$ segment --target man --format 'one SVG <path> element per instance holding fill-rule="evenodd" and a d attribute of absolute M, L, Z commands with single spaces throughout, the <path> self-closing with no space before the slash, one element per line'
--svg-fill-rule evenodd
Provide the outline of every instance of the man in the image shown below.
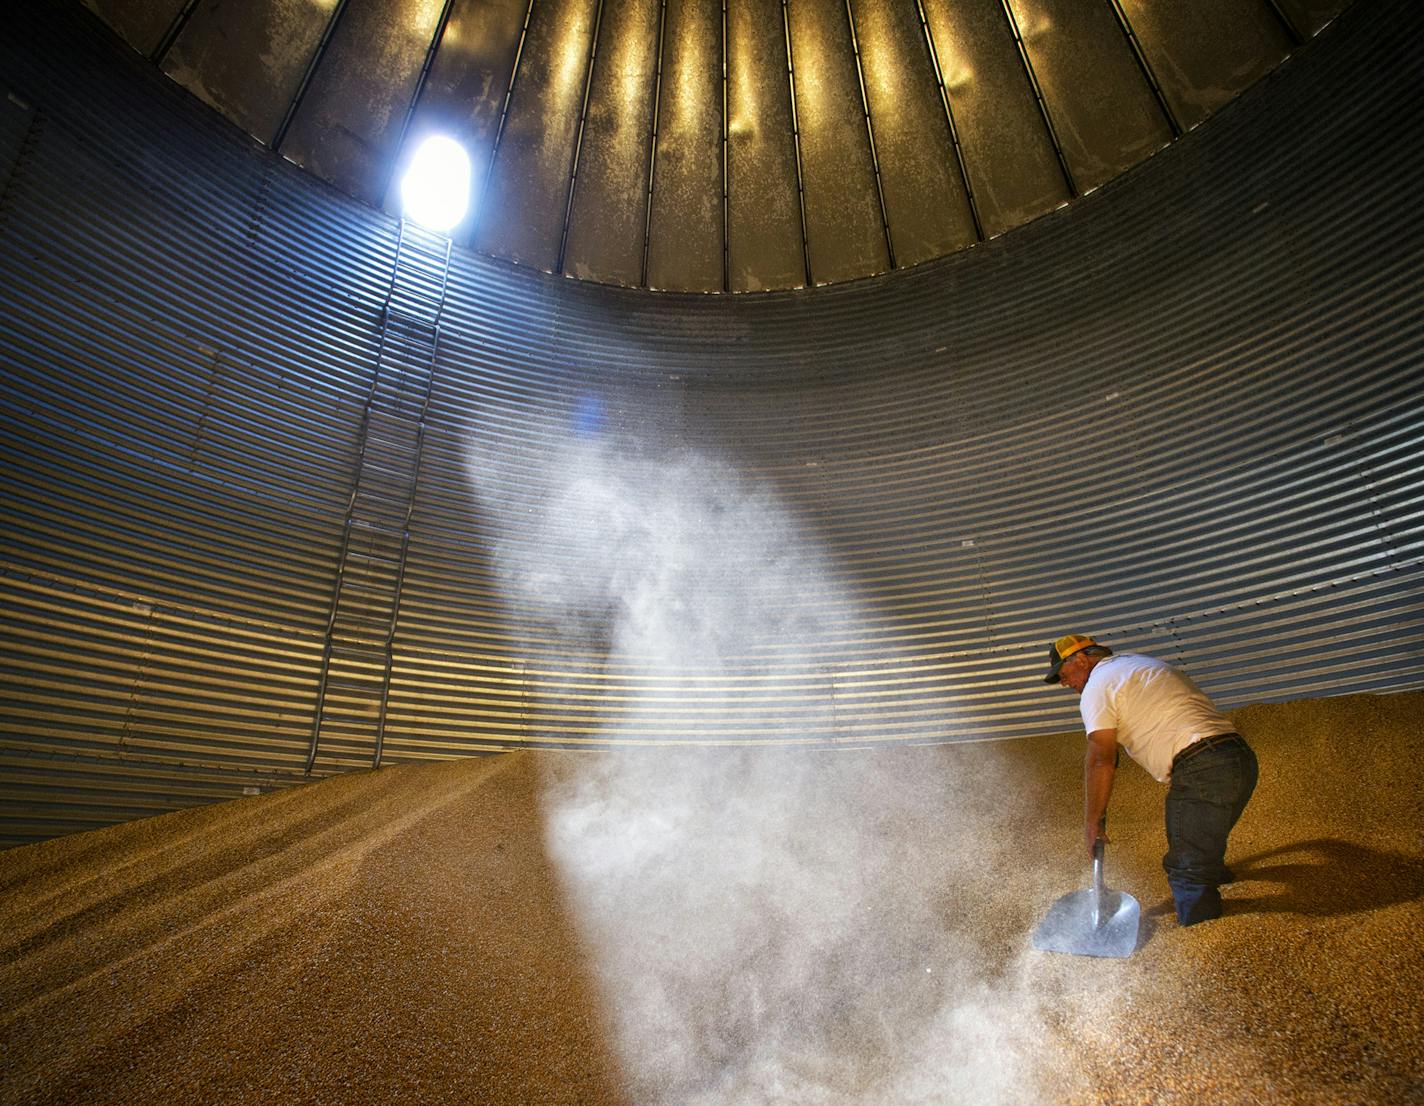
<path fill-rule="evenodd" d="M 1244 739 L 1187 676 L 1154 657 L 1127 653 L 1117 655 L 1088 636 L 1069 634 L 1049 645 L 1050 668 L 1044 681 L 1069 687 L 1079 694 L 1081 714 L 1088 739 L 1084 765 L 1085 837 L 1090 854 L 1100 836 L 1106 842 L 1103 826 L 1121 747 L 1158 781 L 1171 784 L 1164 804 L 1168 850 L 1163 860 L 1179 923 L 1186 926 L 1221 916 L 1219 885 L 1234 878 L 1224 864 L 1227 838 L 1254 790 L 1258 773 L 1257 758 Z"/>

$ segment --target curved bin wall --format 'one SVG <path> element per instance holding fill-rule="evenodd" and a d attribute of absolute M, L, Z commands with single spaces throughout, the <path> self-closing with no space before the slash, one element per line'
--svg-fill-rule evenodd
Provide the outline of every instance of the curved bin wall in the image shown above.
<path fill-rule="evenodd" d="M 848 744 L 990 738 L 1073 728 L 1072 702 L 1037 681 L 1045 641 L 1071 628 L 1178 661 L 1226 705 L 1424 684 L 1421 287 L 1424 223 L 1412 193 L 1424 162 L 1409 93 L 1420 77 L 1416 9 L 1363 3 L 1211 123 L 1088 200 L 945 262 L 850 285 L 753 297 L 665 296 L 579 284 L 456 253 L 439 322 L 384 710 L 384 762 L 522 747 L 689 741 Z M 4 505 L 4 836 L 16 842 L 301 780 L 310 746 L 353 492 L 359 490 L 367 412 L 384 387 L 386 316 L 401 229 L 269 157 L 130 58 L 87 18 L 39 10 L 4 45 L 10 97 L 0 108 Z M 632 633 L 607 549 L 644 581 L 669 508 L 678 526 L 764 565 L 762 581 L 713 557 L 678 567 L 692 614 L 654 613 L 659 632 L 690 627 L 669 657 Z M 321 730 L 315 774 L 372 763 L 375 746 Z M 755 597 L 758 632 L 725 634 L 698 619 L 735 623 L 743 596 Z M 548 580 L 572 587 L 575 602 L 548 603 Z"/>

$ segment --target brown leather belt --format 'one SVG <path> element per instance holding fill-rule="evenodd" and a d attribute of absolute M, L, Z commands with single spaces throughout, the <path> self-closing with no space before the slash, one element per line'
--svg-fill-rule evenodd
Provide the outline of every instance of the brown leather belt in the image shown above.
<path fill-rule="evenodd" d="M 1174 757 L 1172 763 L 1172 769 L 1176 768 L 1188 759 L 1211 748 L 1233 742 L 1243 742 L 1244 740 L 1240 734 L 1235 732 L 1229 732 L 1202 739 L 1179 751 Z"/>

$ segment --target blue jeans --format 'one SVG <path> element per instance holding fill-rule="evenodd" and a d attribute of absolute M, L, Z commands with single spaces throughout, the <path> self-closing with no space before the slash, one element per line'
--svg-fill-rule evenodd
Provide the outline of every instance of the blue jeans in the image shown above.
<path fill-rule="evenodd" d="M 1228 835 L 1250 799 L 1258 778 L 1258 759 L 1243 738 L 1200 751 L 1174 766 L 1164 809 L 1168 849 L 1162 861 L 1173 896 L 1179 924 L 1186 926 L 1221 916 L 1222 907 L 1218 886 L 1233 879 L 1224 862 Z"/>

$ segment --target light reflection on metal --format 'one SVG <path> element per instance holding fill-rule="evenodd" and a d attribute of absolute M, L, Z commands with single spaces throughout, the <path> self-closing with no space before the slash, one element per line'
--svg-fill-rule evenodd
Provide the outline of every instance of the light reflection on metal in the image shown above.
<path fill-rule="evenodd" d="M 1291 39 L 1280 18 L 1264 0 L 1244 4 L 1241 0 L 1195 0 L 1190 4 L 1163 4 L 1150 0 L 1114 0 L 1129 20 L 1134 33 L 1179 121 L 1188 129 L 1199 124 L 1275 66 L 1290 51 Z"/>
<path fill-rule="evenodd" d="M 1113 10 L 1132 49 L 1134 56 L 1160 107 L 1171 128 L 1174 137 L 1179 137 L 1183 132 L 1183 127 L 1164 93 L 1150 62 L 1147 57 L 1120 0 L 1110 0 Z"/>
<path fill-rule="evenodd" d="M 519 75 L 529 28 L 529 24 L 535 0 L 528 0 L 511 69 L 500 112 L 499 119 L 479 193 L 480 197 L 487 194 L 495 168 L 509 113 L 509 109 Z"/>
<path fill-rule="evenodd" d="M 734 21 L 741 34 L 730 41 L 726 35 L 728 10 L 727 4 L 737 0 L 724 0 L 724 73 L 729 84 L 729 98 L 736 106 L 736 114 L 728 114 L 726 127 L 729 138 L 754 137 L 757 133 L 757 122 L 764 114 L 758 99 L 758 90 L 751 66 L 743 60 L 753 57 L 753 44 L 750 38 L 751 26 L 745 19 Z M 731 59 L 735 59 L 742 64 L 731 64 Z"/>
<path fill-rule="evenodd" d="M 729 94 L 728 37 L 728 0 L 721 0 L 721 108 L 722 130 L 721 152 L 722 218 L 722 278 L 721 291 L 727 292 L 731 291 L 730 260 L 730 222 L 729 183 L 730 129 L 728 104 Z"/>
<path fill-rule="evenodd" d="M 578 184 L 578 175 L 586 125 L 595 63 L 598 51 L 598 42 L 603 20 L 604 0 L 597 0 L 592 29 L 583 68 L 583 82 L 581 103 L 562 224 L 562 228 L 554 272 L 564 273 L 571 218 Z M 566 58 L 573 53 L 570 44 L 575 38 L 569 33 L 563 53 Z"/>
<path fill-rule="evenodd" d="M 720 0 L 668 0 L 658 8 L 660 51 L 655 47 L 660 86 L 656 109 L 657 144 L 648 143 L 648 161 L 656 160 L 656 179 L 649 208 L 646 287 L 671 291 L 722 291 L 725 287 L 726 226 L 725 215 L 725 91 L 723 26 Z"/>
<path fill-rule="evenodd" d="M 747 124 L 740 129 L 728 128 L 728 218 L 730 289 L 734 292 L 805 286 L 806 264 L 786 39 L 785 16 L 782 0 L 734 0 L 727 8 L 728 29 L 729 107 L 731 118 Z M 742 98 L 750 94 L 758 107 L 754 118 L 743 108 Z"/>
<path fill-rule="evenodd" d="M 330 42 L 333 33 L 340 22 L 348 0 L 337 0 L 320 40 L 303 75 L 302 79 L 271 142 L 272 148 L 280 152 L 290 129 L 313 78 Z"/>
<path fill-rule="evenodd" d="M 1124 83 L 1113 58 L 1117 92 L 1104 79 L 1075 103 L 1061 103 L 1063 80 L 1074 68 L 1063 44 L 1092 22 L 1093 48 L 1103 54 L 1101 19 L 1110 11 L 1173 137 L 1195 125 L 1337 15 L 1347 0 L 1207 0 L 1179 6 L 1155 0 L 1093 0 L 1065 10 L 1058 0 L 914 0 L 928 55 L 908 50 L 897 27 L 907 0 L 883 0 L 888 10 L 863 13 L 882 30 L 874 51 L 859 39 L 861 12 L 851 0 L 840 44 L 824 39 L 827 0 L 686 0 L 722 26 L 722 79 L 723 167 L 719 185 L 703 172 L 689 177 L 711 194 L 704 204 L 677 203 L 724 238 L 724 278 L 718 282 L 696 267 L 700 291 L 744 286 L 732 276 L 736 213 L 768 204 L 767 189 L 786 188 L 773 221 L 791 231 L 783 206 L 798 207 L 805 276 L 790 277 L 784 264 L 762 266 L 771 287 L 795 287 L 816 275 L 819 212 L 879 207 L 886 240 L 894 246 L 896 214 L 876 117 L 876 89 L 935 80 L 949 129 L 952 160 L 969 197 L 975 240 L 1004 231 L 1061 202 L 1046 182 L 1046 161 L 1055 158 L 1072 194 L 1092 190 L 1159 148 L 1135 87 Z M 649 280 L 649 241 L 657 232 L 650 192 L 625 187 L 600 189 L 601 217 L 574 200 L 578 175 L 568 170 L 567 187 L 551 187 L 550 169 L 579 163 L 584 126 L 566 126 L 589 87 L 591 5 L 527 0 L 446 0 L 433 36 L 430 27 L 438 0 L 264 0 L 236 6 L 212 0 L 89 0 L 88 5 L 195 94 L 304 167 L 363 199 L 388 197 L 405 156 L 403 135 L 447 129 L 470 150 L 482 195 L 497 176 L 527 203 L 515 246 L 492 244 L 470 226 L 457 239 L 539 267 L 561 268 L 573 221 L 595 218 L 628 237 L 625 253 L 646 255 L 633 279 Z M 620 65 L 619 111 L 637 114 L 611 129 L 652 132 L 674 100 L 682 120 L 702 119 L 711 83 L 684 69 L 672 83 L 662 57 L 668 0 L 633 0 L 660 29 L 657 107 L 645 107 L 644 74 Z M 531 65 L 548 124 L 538 136 L 522 118 L 510 150 L 504 150 L 510 114 L 520 115 L 516 78 Z M 841 96 L 841 47 L 855 60 L 873 172 L 859 173 L 861 119 L 852 119 Z M 1010 80 L 998 47 L 982 36 L 986 7 L 999 6 L 1013 25 L 1021 80 Z M 922 223 L 908 262 L 892 247 L 895 264 L 914 263 L 964 247 L 967 236 Z M 772 39 L 782 39 L 789 61 L 786 79 L 798 100 L 786 120 L 761 69 L 772 58 Z M 924 115 L 918 106 L 893 120 L 892 183 L 896 189 L 925 170 L 905 157 L 900 125 Z M 464 54 L 428 113 L 421 88 L 443 56 Z M 839 134 L 850 177 L 825 178 L 823 135 Z M 1015 83 L 1029 85 L 1048 140 L 1040 144 L 1027 129 Z M 414 97 L 408 100 L 413 35 L 426 56 Z M 593 50 L 609 54 L 631 45 L 605 28 Z M 1093 105 L 1116 94 L 1123 97 L 1116 130 L 1110 109 Z M 780 163 L 782 142 L 790 150 L 796 185 Z M 236 69 L 244 53 L 261 71 L 255 78 Z M 505 183 L 498 162 L 506 151 L 515 163 Z M 541 12 L 557 17 L 530 40 Z M 506 55 L 514 26 L 519 26 L 513 66 Z M 741 200 L 735 174 L 758 194 Z M 346 109 L 357 102 L 367 116 L 361 126 Z M 658 152 L 652 150 L 646 172 L 650 190 Z M 810 25 L 812 46 L 791 41 Z M 358 48 L 371 54 L 368 67 L 353 59 Z M 604 265 L 579 270 L 596 281 Z M 986 110 L 985 97 L 1007 99 Z M 880 264 L 863 258 L 865 275 Z"/>
<path fill-rule="evenodd" d="M 1022 40 L 1029 42 L 1042 37 L 1047 37 L 1053 33 L 1055 29 L 1054 21 L 1046 14 L 1025 17 L 1015 9 L 1014 13 L 1017 28 Z"/>
<path fill-rule="evenodd" d="M 1006 19 L 1012 32 L 1019 53 L 1020 61 L 1029 79 L 1039 111 L 1070 193 L 1075 196 L 1081 193 L 1066 158 L 1031 60 L 1023 40 L 1023 35 L 1010 0 L 1001 0 Z"/>
<path fill-rule="evenodd" d="M 797 104 L 796 70 L 790 28 L 790 18 L 787 8 L 788 0 L 780 0 L 783 33 L 786 51 L 786 65 L 791 116 L 791 134 L 795 156 L 797 195 L 802 253 L 806 286 L 814 284 L 807 232 L 804 175 L 802 163 L 801 140 Z"/>
<path fill-rule="evenodd" d="M 654 130 L 657 111 L 659 29 L 663 14 L 662 4 L 645 0 L 606 0 L 599 18 L 598 44 L 589 87 L 575 196 L 572 206 L 562 272 L 573 277 L 635 287 L 645 284 L 644 263 L 650 218 L 651 175 L 657 156 Z"/>
<path fill-rule="evenodd" d="M 856 65 L 857 78 L 875 179 L 876 194 L 887 251 L 889 268 L 893 269 L 897 267 L 893 238 L 886 206 L 869 100 L 866 91 L 864 72 L 856 26 L 852 0 L 845 0 L 846 13 Z"/>
<path fill-rule="evenodd" d="M 659 0 L 659 20 L 657 42 L 655 50 L 656 67 L 654 85 L 653 108 L 647 176 L 647 196 L 645 205 L 643 243 L 640 266 L 640 285 L 648 286 L 648 262 L 650 247 L 654 197 L 656 186 L 658 141 L 662 106 L 663 84 L 663 56 L 665 45 L 667 14 L 667 0 Z"/>
<path fill-rule="evenodd" d="M 974 191 L 973 183 L 967 168 L 942 63 L 933 31 L 928 21 L 922 0 L 915 0 L 917 11 L 950 133 L 956 163 L 965 191 L 974 225 L 976 239 L 983 240 L 986 236 Z"/>
<path fill-rule="evenodd" d="M 1052 35 L 1020 35 L 1019 41 L 1058 151 L 1069 170 L 1076 190 L 1086 193 L 1115 177 L 1171 141 L 1171 128 L 1114 11 L 1107 4 L 1086 8 L 1073 0 L 1010 0 L 1011 15 L 1020 28 L 1031 23 L 1052 25 Z"/>

